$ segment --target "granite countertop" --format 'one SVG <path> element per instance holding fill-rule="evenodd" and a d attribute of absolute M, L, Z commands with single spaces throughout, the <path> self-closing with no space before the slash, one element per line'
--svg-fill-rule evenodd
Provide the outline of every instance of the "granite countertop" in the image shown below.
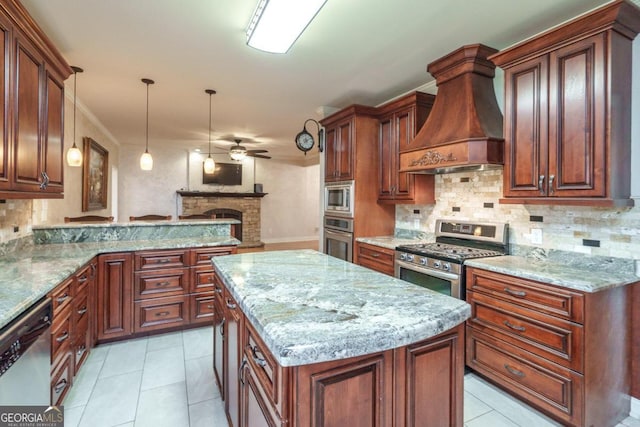
<path fill-rule="evenodd" d="M 223 218 L 219 219 L 205 219 L 183 220 L 141 221 L 111 222 L 78 222 L 55 224 L 51 224 L 33 225 L 32 230 L 42 230 L 58 228 L 65 229 L 88 228 L 106 228 L 129 227 L 157 227 L 169 225 L 174 226 L 205 225 L 238 224 L 242 222 L 235 219 Z"/>
<path fill-rule="evenodd" d="M 250 253 L 212 258 L 213 265 L 246 316 L 281 366 L 296 366 L 325 361 L 344 359 L 400 347 L 426 339 L 448 330 L 465 321 L 470 315 L 470 306 L 464 301 L 446 296 L 312 250 Z"/>
<path fill-rule="evenodd" d="M 495 272 L 538 281 L 590 293 L 596 292 L 614 287 L 625 285 L 640 281 L 640 277 L 636 276 L 633 269 L 633 260 L 614 258 L 590 257 L 579 254 L 574 254 L 571 256 L 565 255 L 566 259 L 537 259 L 529 257 L 515 256 L 506 256 L 476 259 L 465 261 L 466 266 L 480 268 Z"/>
<path fill-rule="evenodd" d="M 410 244 L 424 243 L 428 240 L 421 239 L 409 238 L 401 238 L 393 236 L 376 236 L 374 237 L 362 237 L 356 238 L 356 241 L 371 244 L 373 245 L 395 250 L 396 246 Z"/>
<path fill-rule="evenodd" d="M 169 239 L 114 241 L 33 245 L 0 257 L 0 328 L 3 327 L 44 296 L 59 284 L 98 254 L 128 251 L 228 245 L 239 245 L 239 241 L 229 236 L 216 237 L 208 236 L 199 238 L 192 237 Z"/>

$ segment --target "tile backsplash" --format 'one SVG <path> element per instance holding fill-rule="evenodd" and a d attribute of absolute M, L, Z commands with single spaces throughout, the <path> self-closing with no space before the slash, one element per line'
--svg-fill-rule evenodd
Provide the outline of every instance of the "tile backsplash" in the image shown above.
<path fill-rule="evenodd" d="M 510 245 L 537 247 L 601 256 L 640 259 L 640 200 L 636 200 L 636 206 L 632 208 L 609 208 L 565 206 L 500 204 L 499 200 L 502 196 L 502 169 L 479 172 L 463 172 L 441 175 L 436 175 L 436 204 L 420 206 L 412 205 L 399 205 L 396 209 L 396 235 L 403 235 L 418 232 L 433 231 L 437 218 L 446 218 L 510 223 Z M 537 244 L 540 233 L 537 229 L 541 230 L 541 242 Z"/>
<path fill-rule="evenodd" d="M 24 240 L 32 235 L 32 231 L 31 227 L 32 223 L 32 200 L 12 199 L 7 200 L 0 200 L 0 254 L 5 252 L 15 245 Z"/>

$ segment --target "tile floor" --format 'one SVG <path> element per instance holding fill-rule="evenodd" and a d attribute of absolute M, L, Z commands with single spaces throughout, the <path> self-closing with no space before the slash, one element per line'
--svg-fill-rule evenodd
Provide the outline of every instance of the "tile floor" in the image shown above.
<path fill-rule="evenodd" d="M 65 427 L 165 427 L 227 427 L 223 404 L 213 376 L 212 363 L 212 328 L 206 327 L 182 332 L 172 333 L 99 346 L 93 349 L 64 402 L 65 416 Z M 559 425 L 543 415 L 472 374 L 467 374 L 464 384 L 464 417 L 465 427 L 542 427 Z M 640 427 L 640 421 L 629 417 L 617 427 Z"/>

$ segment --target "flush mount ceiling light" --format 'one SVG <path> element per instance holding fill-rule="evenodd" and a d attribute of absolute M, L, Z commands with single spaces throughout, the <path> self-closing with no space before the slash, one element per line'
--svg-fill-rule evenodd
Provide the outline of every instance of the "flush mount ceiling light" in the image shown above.
<path fill-rule="evenodd" d="M 74 95 L 73 124 L 73 144 L 71 148 L 67 151 L 66 159 L 69 166 L 74 167 L 78 167 L 82 165 L 82 153 L 79 149 L 76 144 L 76 102 L 77 84 L 76 86 L 77 78 L 77 73 L 82 73 L 83 69 L 76 66 L 70 66 L 74 74 Z"/>
<path fill-rule="evenodd" d="M 149 110 L 149 85 L 156 83 L 152 79 L 144 78 L 140 80 L 146 85 L 146 120 L 145 147 L 145 151 L 140 158 L 140 168 L 145 171 L 150 171 L 153 167 L 153 159 L 151 155 L 148 151 Z"/>
<path fill-rule="evenodd" d="M 212 107 L 211 109 L 212 101 L 212 95 L 217 93 L 212 89 L 206 89 L 205 91 L 209 96 L 209 151 L 208 156 L 204 163 L 204 172 L 208 174 L 213 174 L 215 170 L 215 164 L 214 160 L 211 156 L 211 139 Z"/>
<path fill-rule="evenodd" d="M 286 53 L 327 1 L 325 0 L 260 0 L 247 29 L 247 44 L 252 47 L 269 53 Z"/>

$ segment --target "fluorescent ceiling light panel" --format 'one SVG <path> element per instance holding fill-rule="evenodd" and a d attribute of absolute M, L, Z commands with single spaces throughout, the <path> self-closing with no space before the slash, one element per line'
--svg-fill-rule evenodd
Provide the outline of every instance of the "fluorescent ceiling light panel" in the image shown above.
<path fill-rule="evenodd" d="M 326 2 L 326 0 L 260 0 L 247 30 L 247 44 L 252 47 L 264 51 L 274 53 L 286 53 Z"/>

